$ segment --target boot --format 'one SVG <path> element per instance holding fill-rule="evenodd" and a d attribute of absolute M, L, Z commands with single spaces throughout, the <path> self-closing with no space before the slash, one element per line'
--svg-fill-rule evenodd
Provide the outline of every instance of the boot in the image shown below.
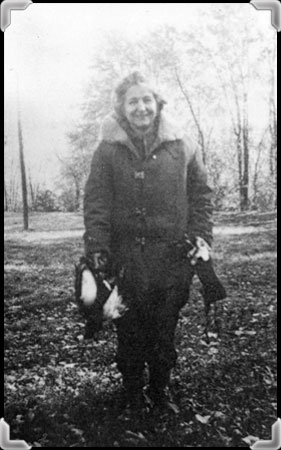
<path fill-rule="evenodd" d="M 150 405 L 156 413 L 163 413 L 171 411 L 177 415 L 180 411 L 179 407 L 176 403 L 168 387 L 164 389 L 158 389 L 152 386 L 149 386 L 147 393 L 149 400 Z"/>
<path fill-rule="evenodd" d="M 123 383 L 125 394 L 126 402 L 126 406 L 127 406 L 132 410 L 141 410 L 144 406 L 145 401 L 144 400 L 143 389 L 143 385 L 144 385 L 142 376 L 124 376 L 123 374 Z"/>
<path fill-rule="evenodd" d="M 170 371 L 164 372 L 156 371 L 153 367 L 150 371 L 150 382 L 149 387 L 147 391 L 147 395 L 152 402 L 153 406 L 163 409 L 169 406 L 169 403 L 173 401 L 170 393 L 168 387 L 170 375 Z"/>
<path fill-rule="evenodd" d="M 131 390 L 125 389 L 124 385 L 121 391 L 118 395 L 115 403 L 117 408 L 120 413 L 125 412 L 140 411 L 143 407 L 145 402 L 142 389 L 136 390 Z"/>

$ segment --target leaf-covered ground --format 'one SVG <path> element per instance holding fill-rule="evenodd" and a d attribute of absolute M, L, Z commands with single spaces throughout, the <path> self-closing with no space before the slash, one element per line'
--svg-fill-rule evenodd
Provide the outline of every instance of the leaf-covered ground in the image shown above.
<path fill-rule="evenodd" d="M 172 375 L 171 390 L 180 410 L 161 413 L 148 410 L 140 419 L 123 412 L 118 407 L 117 397 L 121 390 L 121 377 L 115 365 L 116 336 L 113 326 L 107 324 L 99 342 L 82 342 L 84 325 L 73 298 L 74 263 L 82 253 L 83 221 L 81 215 L 52 213 L 31 215 L 29 232 L 21 232 L 22 220 L 19 215 L 10 214 L 5 217 L 5 403 L 4 419 L 10 425 L 11 439 L 22 439 L 35 447 L 248 447 L 257 439 L 271 439 L 271 427 L 276 418 L 276 222 L 274 213 L 222 214 L 216 218 L 214 257 L 216 269 L 228 292 L 228 298 L 217 306 L 217 323 L 212 309 L 208 344 L 204 331 L 205 318 L 202 298 L 199 293 L 200 282 L 195 278 L 190 301 L 182 311 L 176 334 L 178 357 L 177 366 Z"/>

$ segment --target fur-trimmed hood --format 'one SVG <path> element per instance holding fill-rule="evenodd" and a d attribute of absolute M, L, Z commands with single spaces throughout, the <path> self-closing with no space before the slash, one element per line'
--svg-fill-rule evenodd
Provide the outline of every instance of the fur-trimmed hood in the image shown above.
<path fill-rule="evenodd" d="M 125 144 L 131 143 L 130 139 L 124 128 L 120 125 L 115 114 L 112 114 L 107 116 L 102 124 L 99 138 L 99 142 L 103 141 L 111 143 L 115 143 L 117 142 Z M 164 142 L 179 140 L 184 138 L 184 134 L 182 130 L 175 124 L 172 121 L 167 115 L 161 112 L 160 117 L 158 130 L 157 137 L 157 143 L 158 145 Z"/>

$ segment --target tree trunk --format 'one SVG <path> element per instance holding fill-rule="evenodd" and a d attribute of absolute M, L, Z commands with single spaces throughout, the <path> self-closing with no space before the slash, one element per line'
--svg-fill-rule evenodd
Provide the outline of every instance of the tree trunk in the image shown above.
<path fill-rule="evenodd" d="M 31 200 L 32 210 L 34 209 L 35 203 L 35 199 L 34 190 L 32 184 L 30 173 L 29 174 L 29 185 Z"/>
<path fill-rule="evenodd" d="M 258 184 L 259 166 L 262 149 L 264 148 L 264 139 L 266 135 L 268 129 L 267 127 L 264 131 L 264 132 L 258 145 L 258 152 L 254 167 L 253 180 L 253 196 L 252 203 L 254 207 L 256 207 L 258 190 Z"/>
<path fill-rule="evenodd" d="M 243 210 L 243 201 L 244 195 L 243 184 L 244 186 L 243 179 L 243 160 L 242 141 L 242 137 L 241 139 L 242 131 L 241 126 L 238 124 L 237 128 L 234 127 L 234 133 L 236 137 L 236 149 L 237 155 L 238 173 L 239 193 L 239 200 L 240 210 Z"/>
<path fill-rule="evenodd" d="M 22 190 L 23 212 L 24 230 L 28 230 L 28 207 L 27 192 L 26 173 L 25 169 L 24 152 L 23 145 L 22 132 L 20 118 L 19 116 L 18 123 L 18 129 L 19 145 L 20 167 L 21 172 Z"/>
<path fill-rule="evenodd" d="M 269 127 L 270 133 L 270 137 L 271 143 L 270 141 L 269 163 L 269 167 L 271 179 L 274 180 L 274 185 L 275 195 L 274 206 L 277 207 L 277 120 L 276 107 L 274 97 L 274 79 L 272 82 L 273 86 L 269 103 L 270 112 L 269 110 L 270 118 L 270 123 Z"/>
<path fill-rule="evenodd" d="M 271 179 L 273 181 L 274 195 L 273 202 L 275 209 L 277 206 L 277 109 L 276 105 L 277 101 L 277 92 L 276 94 L 277 84 L 276 80 L 277 78 L 277 41 L 276 45 L 271 55 L 269 60 L 270 66 L 270 82 L 269 105 L 269 126 L 270 138 L 269 161 L 269 167 Z"/>
<path fill-rule="evenodd" d="M 6 212 L 9 211 L 8 196 L 6 185 L 5 178 L 4 181 L 4 209 Z"/>
<path fill-rule="evenodd" d="M 178 85 L 189 107 L 192 116 L 196 127 L 197 129 L 198 137 L 198 141 L 201 149 L 202 159 L 205 166 L 207 162 L 206 159 L 206 149 L 204 135 L 203 131 L 201 127 L 198 119 L 195 113 L 195 111 L 191 101 L 191 99 L 183 85 L 179 77 L 177 70 L 175 68 L 175 73 Z"/>
<path fill-rule="evenodd" d="M 248 209 L 249 207 L 249 156 L 248 129 L 247 125 L 244 125 L 243 130 L 243 168 L 242 187 L 241 191 L 242 195 L 241 200 L 241 210 L 244 211 Z"/>
<path fill-rule="evenodd" d="M 75 182 L 75 210 L 78 211 L 80 207 L 80 188 L 79 184 L 76 179 Z"/>

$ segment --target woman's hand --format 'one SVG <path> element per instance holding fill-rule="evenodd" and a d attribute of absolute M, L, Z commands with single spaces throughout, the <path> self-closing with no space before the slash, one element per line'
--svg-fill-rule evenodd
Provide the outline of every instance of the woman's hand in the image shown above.
<path fill-rule="evenodd" d="M 187 253 L 187 255 L 190 260 L 191 265 L 196 265 L 197 262 L 200 257 L 203 261 L 208 261 L 210 258 L 210 253 L 211 249 L 207 242 L 202 238 L 200 237 L 196 237 L 195 240 L 195 244 L 193 248 Z"/>

